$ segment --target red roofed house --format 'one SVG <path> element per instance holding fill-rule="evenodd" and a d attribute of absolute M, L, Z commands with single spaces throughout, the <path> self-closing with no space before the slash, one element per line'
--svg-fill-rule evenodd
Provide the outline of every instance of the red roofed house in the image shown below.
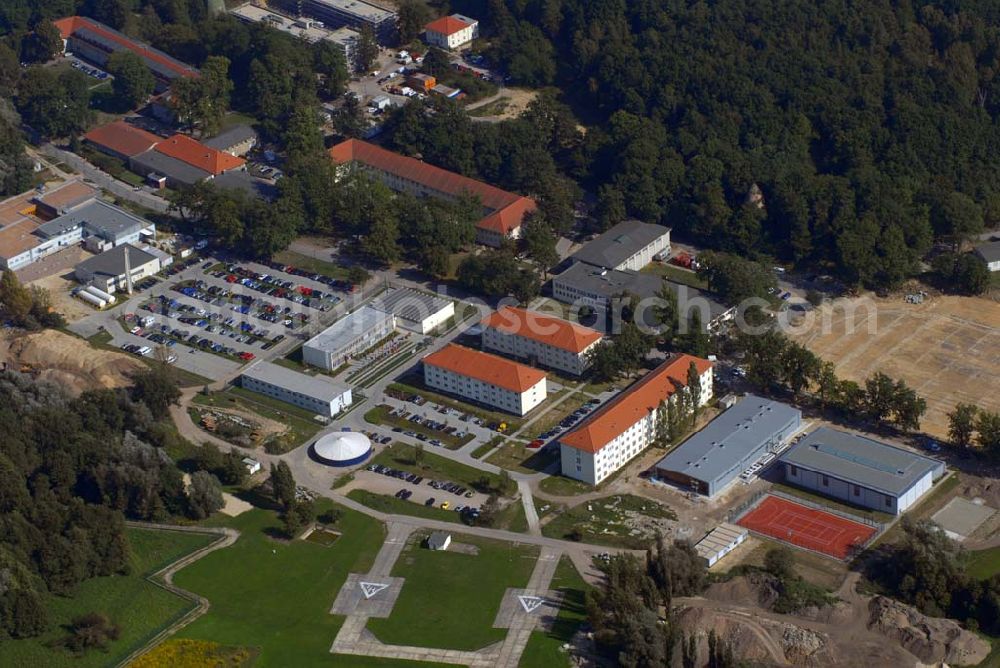
<path fill-rule="evenodd" d="M 673 401 L 678 388 L 688 388 L 687 378 L 690 365 L 694 363 L 700 377 L 701 392 L 698 405 L 706 405 L 713 396 L 712 363 L 704 359 L 682 354 L 673 357 L 624 390 L 569 432 L 559 438 L 561 454 L 561 470 L 563 475 L 596 485 L 624 466 L 655 441 L 657 416 L 661 402 Z"/>
<path fill-rule="evenodd" d="M 425 41 L 430 45 L 437 46 L 444 49 L 455 49 L 470 42 L 479 37 L 479 28 L 477 20 L 457 14 L 439 18 L 425 25 Z"/>
<path fill-rule="evenodd" d="M 589 352 L 600 343 L 604 336 L 600 332 L 569 321 L 525 309 L 512 307 L 502 307 L 482 320 L 482 348 L 525 360 L 530 364 L 536 364 L 555 369 L 576 376 L 582 375 L 588 366 Z"/>
<path fill-rule="evenodd" d="M 196 77 L 200 75 L 198 70 L 148 45 L 133 39 L 95 20 L 86 17 L 72 16 L 53 21 L 64 41 L 64 50 L 93 63 L 100 67 L 104 67 L 110 55 L 116 51 L 129 50 L 139 56 L 150 69 L 156 80 L 156 92 L 161 92 L 169 88 L 170 82 L 179 77 Z"/>
<path fill-rule="evenodd" d="M 396 153 L 357 139 L 350 139 L 332 147 L 328 153 L 337 164 L 360 168 L 378 179 L 392 190 L 422 197 L 428 196 L 455 201 L 463 192 L 477 196 L 484 208 L 484 218 L 477 223 L 477 243 L 499 247 L 503 238 L 519 238 L 523 216 L 537 208 L 534 200 L 495 187 L 484 183 Z"/>
<path fill-rule="evenodd" d="M 245 160 L 220 150 L 211 148 L 192 138 L 181 134 L 176 134 L 157 144 L 155 148 L 158 152 L 186 163 L 192 166 L 205 171 L 214 176 L 243 167 Z"/>
<path fill-rule="evenodd" d="M 442 349 L 423 358 L 424 381 L 428 387 L 520 416 L 524 415 L 544 401 L 547 395 L 546 374 L 540 370 L 493 355 L 454 344 L 450 344 Z"/>
<path fill-rule="evenodd" d="M 152 148 L 161 141 L 160 137 L 120 120 L 92 129 L 83 136 L 84 141 L 100 151 L 127 162 L 133 157 Z"/>

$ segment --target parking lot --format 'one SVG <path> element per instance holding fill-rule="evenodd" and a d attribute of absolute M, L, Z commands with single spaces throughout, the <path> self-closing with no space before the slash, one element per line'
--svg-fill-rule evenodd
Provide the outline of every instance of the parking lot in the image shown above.
<path fill-rule="evenodd" d="M 488 497 L 484 494 L 450 481 L 431 479 L 382 465 L 371 464 L 365 469 L 356 472 L 351 487 L 362 488 L 374 493 L 390 495 L 409 502 L 441 509 L 446 502 L 444 509 L 466 514 L 473 520 L 479 513 L 479 509 Z"/>

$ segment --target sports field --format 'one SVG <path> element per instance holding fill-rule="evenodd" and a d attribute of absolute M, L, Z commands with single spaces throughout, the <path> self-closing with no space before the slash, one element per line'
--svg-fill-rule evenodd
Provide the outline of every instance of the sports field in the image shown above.
<path fill-rule="evenodd" d="M 947 413 L 959 402 L 972 403 L 988 410 L 1000 412 L 1000 304 L 987 297 L 934 296 L 921 304 L 908 304 L 899 296 L 882 299 L 867 295 L 853 299 L 839 299 L 824 305 L 810 316 L 812 325 L 788 331 L 789 335 L 823 358 L 834 363 L 841 377 L 861 382 L 878 371 L 903 380 L 927 401 L 927 411 L 921 423 L 922 430 L 939 438 L 946 438 L 948 429 Z"/>
<path fill-rule="evenodd" d="M 738 524 L 756 532 L 796 546 L 844 559 L 849 555 L 852 546 L 866 542 L 877 530 L 873 527 L 849 520 L 827 512 L 807 507 L 784 499 L 769 495 L 758 505 L 741 519 Z"/>

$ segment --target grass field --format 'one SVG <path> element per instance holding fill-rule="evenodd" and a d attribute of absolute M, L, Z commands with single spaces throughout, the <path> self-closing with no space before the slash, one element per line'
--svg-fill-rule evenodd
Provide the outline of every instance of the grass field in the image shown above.
<path fill-rule="evenodd" d="M 546 493 L 559 496 L 573 496 L 594 491 L 594 487 L 583 482 L 560 475 L 554 475 L 542 479 L 539 484 L 539 489 Z"/>
<path fill-rule="evenodd" d="M 450 449 L 457 449 L 466 444 L 475 438 L 474 434 L 468 433 L 463 437 L 459 438 L 454 435 L 431 429 L 427 427 L 390 414 L 392 409 L 386 405 L 379 405 L 366 412 L 363 418 L 370 424 L 398 427 L 402 429 L 425 435 L 430 439 L 437 439 Z M 458 422 L 455 426 L 461 428 L 464 423 Z"/>
<path fill-rule="evenodd" d="M 559 514 L 541 528 L 543 535 L 553 538 L 575 540 L 596 544 L 637 549 L 647 547 L 654 533 L 648 529 L 635 532 L 633 528 L 638 520 L 644 518 L 651 520 L 677 520 L 673 510 L 654 501 L 626 494 L 610 496 L 582 503 Z"/>
<path fill-rule="evenodd" d="M 310 257 L 290 250 L 284 250 L 274 255 L 273 260 L 281 263 L 310 271 L 317 274 L 337 279 L 348 280 L 348 268 L 329 262 Z"/>
<path fill-rule="evenodd" d="M 82 583 L 72 597 L 48 596 L 46 604 L 51 622 L 49 631 L 36 638 L 17 640 L 5 639 L 0 644 L 0 666 L 31 666 L 87 668 L 94 666 L 113 665 L 146 642 L 163 627 L 188 611 L 194 605 L 150 582 L 145 578 L 183 556 L 216 540 L 216 536 L 140 529 L 126 529 L 132 551 L 130 575 L 93 578 Z M 102 612 L 121 627 L 121 638 L 109 645 L 107 652 L 93 651 L 80 657 L 51 644 L 58 643 L 66 634 L 62 627 L 75 617 L 90 612 Z"/>
<path fill-rule="evenodd" d="M 975 551 L 969 553 L 969 559 L 966 566 L 966 572 L 971 576 L 981 580 L 987 579 L 1000 572 L 1000 547 L 990 549 Z"/>
<path fill-rule="evenodd" d="M 215 517 L 210 522 L 233 527 L 241 531 L 241 537 L 233 547 L 213 553 L 177 574 L 175 584 L 210 598 L 210 611 L 182 631 L 178 637 L 213 641 L 230 646 L 252 648 L 259 652 L 258 666 L 293 666 L 297 667 L 341 665 L 363 668 L 412 666 L 423 668 L 431 664 L 330 656 L 329 649 L 344 618 L 329 615 L 329 608 L 349 572 L 368 572 L 384 537 L 383 525 L 355 512 L 345 509 L 335 528 L 344 534 L 330 548 L 302 540 L 288 542 L 270 537 L 280 532 L 280 522 L 273 512 L 256 508 L 234 518 Z M 332 505 L 327 501 L 319 501 L 318 508 L 321 513 Z"/>
<path fill-rule="evenodd" d="M 431 551 L 422 547 L 420 539 L 412 540 L 393 567 L 392 575 L 407 578 L 389 619 L 370 619 L 367 628 L 385 643 L 465 650 L 476 650 L 503 639 L 508 631 L 504 629 L 493 629 L 492 625 L 504 593 L 508 587 L 525 587 L 534 567 L 538 551 L 535 546 L 520 546 L 468 536 L 454 535 L 452 541 L 475 545 L 479 551 L 475 556 L 454 551 Z"/>
<path fill-rule="evenodd" d="M 562 604 L 552 629 L 548 631 L 537 630 L 532 632 L 519 664 L 519 668 L 552 668 L 570 665 L 568 657 L 560 647 L 564 644 L 570 642 L 579 627 L 586 619 L 586 593 L 591 587 L 583 579 L 568 557 L 562 555 L 551 584 L 551 589 L 561 592 L 563 596 Z"/>
<path fill-rule="evenodd" d="M 456 523 L 461 523 L 460 514 L 449 510 L 444 510 L 435 506 L 428 507 L 422 504 L 396 498 L 388 495 L 375 493 L 361 489 L 354 489 L 348 492 L 347 497 L 359 502 L 372 509 L 389 514 L 398 514 Z"/>
<path fill-rule="evenodd" d="M 550 465 L 559 458 L 559 449 L 551 446 L 544 449 L 528 449 L 526 443 L 512 440 L 508 440 L 495 452 L 486 459 L 487 462 L 508 470 L 531 474 L 543 471 Z"/>
<path fill-rule="evenodd" d="M 657 275 L 667 279 L 673 282 L 704 290 L 708 289 L 707 281 L 694 272 L 670 264 L 664 263 L 654 262 L 642 269 L 641 272 Z"/>

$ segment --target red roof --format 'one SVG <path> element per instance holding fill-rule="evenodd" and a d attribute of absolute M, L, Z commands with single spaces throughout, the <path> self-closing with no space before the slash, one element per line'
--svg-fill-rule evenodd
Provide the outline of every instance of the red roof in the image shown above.
<path fill-rule="evenodd" d="M 113 29 L 101 23 L 85 17 L 77 16 L 71 16 L 53 21 L 63 39 L 67 39 L 79 30 L 85 28 L 92 31 L 101 37 L 156 63 L 172 72 L 177 76 L 195 77 L 199 76 L 198 70 L 183 63 L 152 47 L 132 39 Z"/>
<path fill-rule="evenodd" d="M 502 307 L 482 320 L 482 324 L 486 327 L 496 329 L 506 334 L 515 335 L 535 340 L 547 345 L 579 354 L 604 336 L 597 331 L 563 319 L 516 307 Z"/>
<path fill-rule="evenodd" d="M 160 137 L 119 120 L 93 129 L 84 135 L 84 139 L 94 144 L 124 156 L 131 157 L 147 151 L 160 141 Z"/>
<path fill-rule="evenodd" d="M 425 357 L 423 363 L 448 370 L 454 373 L 469 377 L 514 392 L 523 393 L 544 379 L 547 375 L 540 370 L 493 355 L 454 344 L 450 344 L 444 348 Z"/>
<path fill-rule="evenodd" d="M 534 200 L 440 168 L 416 159 L 398 154 L 361 140 L 350 139 L 332 147 L 328 152 L 332 159 L 339 164 L 359 162 L 378 170 L 406 178 L 432 190 L 454 196 L 466 192 L 478 196 L 483 206 L 492 211 L 478 223 L 477 227 L 507 234 L 519 227 L 524 215 L 537 207 Z"/>
<path fill-rule="evenodd" d="M 185 135 L 177 134 L 157 144 L 155 148 L 159 152 L 195 167 L 216 175 L 235 169 L 245 164 L 245 160 L 222 151 L 207 146 Z"/>
<path fill-rule="evenodd" d="M 681 354 L 665 362 L 619 394 L 614 399 L 592 414 L 573 430 L 559 439 L 559 443 L 590 453 L 595 453 L 657 408 L 662 400 L 666 399 L 676 392 L 675 381 L 682 386 L 687 386 L 687 373 L 691 363 L 695 363 L 698 373 L 702 374 L 713 366 L 708 360 L 689 355 Z"/>
<path fill-rule="evenodd" d="M 427 31 L 449 36 L 467 28 L 472 25 L 451 16 L 444 16 L 429 23 L 425 26 L 425 30 Z"/>

